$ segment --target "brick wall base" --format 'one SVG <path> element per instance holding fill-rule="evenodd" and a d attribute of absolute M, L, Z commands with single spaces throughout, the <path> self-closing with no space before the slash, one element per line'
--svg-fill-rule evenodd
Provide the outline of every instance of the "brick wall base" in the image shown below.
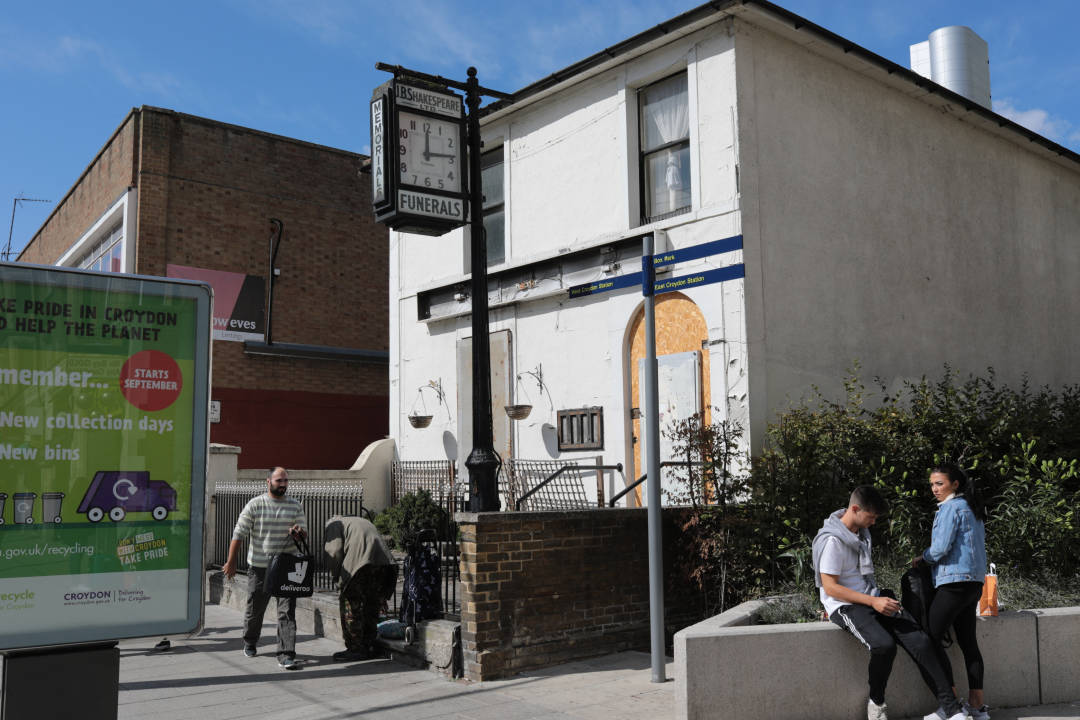
<path fill-rule="evenodd" d="M 646 509 L 605 509 L 565 512 L 458 513 L 457 519 L 461 533 L 462 640 L 465 677 L 474 680 L 489 680 L 577 659 L 630 649 L 649 648 L 649 616 L 647 516 Z M 665 624 L 667 637 L 701 616 L 695 605 L 696 597 L 669 587 L 665 589 Z M 665 567 L 671 567 L 670 551 L 680 510 L 665 510 L 664 519 Z"/>

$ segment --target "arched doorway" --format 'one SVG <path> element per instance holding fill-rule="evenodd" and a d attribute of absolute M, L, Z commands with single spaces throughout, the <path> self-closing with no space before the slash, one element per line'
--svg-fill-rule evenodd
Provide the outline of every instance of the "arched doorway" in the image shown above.
<path fill-rule="evenodd" d="M 681 293 L 669 293 L 657 297 L 655 301 L 656 349 L 658 359 L 663 363 L 665 355 L 674 360 L 674 356 L 684 353 L 697 353 L 698 363 L 685 363 L 683 367 L 696 367 L 699 375 L 696 379 L 699 390 L 698 406 L 704 410 L 706 423 L 711 421 L 711 397 L 707 326 L 704 315 L 694 302 Z M 628 325 L 627 338 L 627 370 L 631 407 L 639 409 L 632 421 L 633 468 L 626 475 L 631 482 L 644 474 L 644 443 L 641 439 L 642 425 L 640 416 L 644 410 L 641 400 L 639 367 L 645 356 L 644 306 L 638 308 Z M 633 498 L 629 504 L 641 505 L 644 483 L 633 491 Z M 661 396 L 661 405 L 665 405 L 665 398 Z"/>

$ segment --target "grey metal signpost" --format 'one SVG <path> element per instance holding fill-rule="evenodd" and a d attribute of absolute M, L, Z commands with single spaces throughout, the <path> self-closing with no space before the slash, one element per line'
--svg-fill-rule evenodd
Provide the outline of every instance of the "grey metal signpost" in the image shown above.
<path fill-rule="evenodd" d="M 648 419 L 646 444 L 647 454 L 647 492 L 648 496 L 647 511 L 649 576 L 651 665 L 652 683 L 665 682 L 663 564 L 661 515 L 659 439 L 659 416 L 658 369 L 655 338 L 655 304 L 653 255 L 654 237 L 647 234 L 643 239 L 642 262 L 642 292 L 644 296 L 644 310 L 646 353 L 645 412 Z"/>
<path fill-rule="evenodd" d="M 644 298 L 644 330 L 646 342 L 644 404 L 647 421 L 646 453 L 648 550 L 649 576 L 651 667 L 652 683 L 665 683 L 663 567 L 660 480 L 658 367 L 655 338 L 655 295 L 743 277 L 745 270 L 741 263 L 656 281 L 655 268 L 675 263 L 743 249 L 741 235 L 702 244 L 654 256 L 654 235 L 650 234 L 642 237 L 642 271 L 568 288 L 569 297 L 573 298 L 630 287 L 640 284 Z"/>

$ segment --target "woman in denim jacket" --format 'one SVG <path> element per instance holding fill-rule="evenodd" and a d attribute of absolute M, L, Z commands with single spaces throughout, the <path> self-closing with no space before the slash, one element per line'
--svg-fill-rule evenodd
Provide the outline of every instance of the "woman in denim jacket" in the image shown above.
<path fill-rule="evenodd" d="M 930 547 L 913 560 L 913 564 L 924 561 L 930 564 L 936 590 L 930 607 L 927 630 L 939 651 L 939 659 L 953 685 L 953 672 L 942 645 L 942 640 L 951 625 L 964 658 L 968 677 L 969 699 L 963 708 L 975 720 L 989 720 L 989 713 L 983 701 L 983 661 L 976 637 L 976 610 L 981 596 L 986 567 L 985 534 L 985 510 L 970 481 L 959 467 L 950 463 L 932 468 L 930 472 L 931 489 L 939 504 L 934 520 Z"/>

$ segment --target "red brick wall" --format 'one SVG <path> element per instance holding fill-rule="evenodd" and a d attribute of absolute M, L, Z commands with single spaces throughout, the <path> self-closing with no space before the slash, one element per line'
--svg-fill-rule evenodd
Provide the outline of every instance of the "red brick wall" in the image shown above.
<path fill-rule="evenodd" d="M 629 649 L 649 649 L 647 518 L 646 509 L 605 509 L 569 512 L 460 513 L 457 517 L 461 534 L 462 639 L 466 678 L 487 680 L 580 658 Z M 668 587 L 665 591 L 666 637 L 701 617 L 693 596 Z M 678 510 L 664 512 L 664 543 L 665 567 L 672 567 L 671 549 Z"/>
<path fill-rule="evenodd" d="M 136 273 L 163 276 L 169 264 L 269 277 L 270 217 L 282 220 L 285 229 L 275 263 L 281 272 L 274 284 L 272 319 L 273 342 L 383 351 L 388 350 L 388 232 L 372 220 L 369 174 L 359 172 L 363 156 L 165 110 L 145 107 L 135 110 L 20 259 L 52 264 L 133 181 L 137 183 Z M 241 446 L 240 467 L 262 467 L 269 462 L 310 469 L 349 467 L 368 443 L 385 437 L 388 427 L 388 373 L 386 365 L 246 355 L 240 342 L 214 341 L 211 398 L 222 401 L 222 423 L 212 426 L 211 440 Z M 290 418 L 288 429 L 282 429 L 282 417 Z"/>
<path fill-rule="evenodd" d="M 114 204 L 135 181 L 136 143 L 138 131 L 138 113 L 134 111 L 127 117 L 62 200 L 56 204 L 55 209 L 18 257 L 19 261 L 40 264 L 52 264 L 99 219 L 106 210 Z"/>
<path fill-rule="evenodd" d="M 267 468 L 282 464 L 292 468 L 320 469 L 350 468 L 366 445 L 357 439 L 367 437 L 384 438 L 389 399 L 384 395 L 360 396 L 305 392 L 254 390 L 214 387 L 212 396 L 221 403 L 221 422 L 211 424 L 211 442 L 238 446 L 243 449 L 238 457 L 238 468 Z"/>

